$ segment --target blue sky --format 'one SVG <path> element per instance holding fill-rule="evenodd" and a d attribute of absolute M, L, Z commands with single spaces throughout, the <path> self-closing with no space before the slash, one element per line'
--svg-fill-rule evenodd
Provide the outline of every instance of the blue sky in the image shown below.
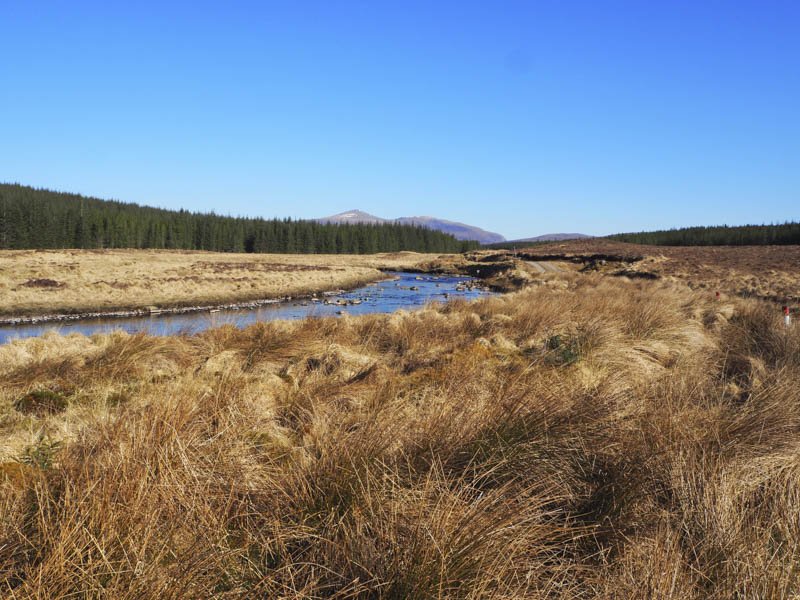
<path fill-rule="evenodd" d="M 385 217 L 432 215 L 477 225 L 513 238 L 563 231 L 599 234 L 700 224 L 780 222 L 800 218 L 800 2 L 673 1 L 499 2 L 268 2 L 117 3 L 113 2 L 4 2 L 0 50 L 0 180 L 152 205 L 236 215 L 312 218 L 357 208 Z"/>

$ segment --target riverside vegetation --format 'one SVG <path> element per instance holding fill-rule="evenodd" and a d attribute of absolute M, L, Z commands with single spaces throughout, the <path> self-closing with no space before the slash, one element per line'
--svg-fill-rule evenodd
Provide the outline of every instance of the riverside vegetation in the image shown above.
<path fill-rule="evenodd" d="M 469 254 L 424 254 L 413 252 L 401 252 L 366 255 L 293 255 L 235 254 L 197 251 L 117 249 L 90 250 L 36 250 L 0 251 L 0 322 L 31 318 L 55 318 L 62 316 L 132 310 L 168 309 L 182 307 L 211 307 L 232 303 L 305 296 L 331 290 L 356 288 L 388 277 L 385 271 L 402 271 L 479 276 L 497 290 L 517 289 L 531 279 L 522 264 L 503 257 L 499 260 L 492 260 L 492 253 L 476 252 Z"/>
<path fill-rule="evenodd" d="M 54 313 L 74 313 L 144 308 L 152 305 L 162 308 L 185 306 L 211 306 L 231 302 L 304 295 L 342 288 L 355 288 L 387 277 L 378 269 L 399 270 L 419 268 L 439 259 L 439 255 L 405 252 L 371 255 L 291 255 L 235 254 L 211 252 L 121 249 L 97 250 L 38 250 L 0 251 L 0 317 Z M 445 255 L 447 265 L 456 265 L 464 260 L 458 255 Z"/>
<path fill-rule="evenodd" d="M 228 325 L 191 337 L 156 338 L 143 335 L 45 336 L 0 347 L 0 592 L 4 598 L 681 598 L 797 598 L 800 584 L 800 335 L 786 328 L 775 306 L 753 298 L 720 299 L 674 282 L 563 273 L 506 296 L 392 314 L 256 324 L 242 331 Z"/>

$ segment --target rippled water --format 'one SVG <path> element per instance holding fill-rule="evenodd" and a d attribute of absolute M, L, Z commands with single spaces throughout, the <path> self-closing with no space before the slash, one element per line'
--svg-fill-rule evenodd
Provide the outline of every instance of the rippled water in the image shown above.
<path fill-rule="evenodd" d="M 120 329 L 129 332 L 146 331 L 155 335 L 170 335 L 178 333 L 196 333 L 210 327 L 228 323 L 243 327 L 257 321 L 286 320 L 347 314 L 388 313 L 401 309 L 418 308 L 431 301 L 442 302 L 447 300 L 446 294 L 451 298 L 473 299 L 488 296 L 492 293 L 476 289 L 458 290 L 472 279 L 460 277 L 423 275 L 398 272 L 389 274 L 399 278 L 392 281 L 380 282 L 337 295 L 320 295 L 316 303 L 309 299 L 288 301 L 247 309 L 225 309 L 212 312 L 207 311 L 182 314 L 161 314 L 124 318 L 99 318 L 74 321 L 37 324 L 0 326 L 0 344 L 19 338 L 38 336 L 51 330 L 64 334 L 77 333 L 88 335 Z M 336 302 L 360 301 L 359 305 L 341 305 Z M 324 304 L 325 299 L 332 304 Z"/>

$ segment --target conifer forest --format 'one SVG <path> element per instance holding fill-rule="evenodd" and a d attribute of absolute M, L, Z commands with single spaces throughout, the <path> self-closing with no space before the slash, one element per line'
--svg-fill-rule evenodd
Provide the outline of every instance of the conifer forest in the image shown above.
<path fill-rule="evenodd" d="M 392 224 L 325 224 L 308 220 L 248 218 L 162 209 L 34 188 L 17 184 L 0 184 L 0 249 L 124 248 L 197 250 L 257 253 L 322 253 L 365 254 L 379 252 L 410 251 L 448 253 L 466 251 L 479 247 L 477 242 L 458 240 L 449 234 L 419 226 Z"/>
<path fill-rule="evenodd" d="M 616 234 L 607 237 L 616 241 L 652 245 L 675 246 L 710 246 L 727 245 L 736 246 L 753 245 L 789 245 L 800 244 L 800 222 L 788 222 L 783 224 L 730 226 L 725 225 L 715 226 L 698 226 L 675 229 L 646 232 Z"/>

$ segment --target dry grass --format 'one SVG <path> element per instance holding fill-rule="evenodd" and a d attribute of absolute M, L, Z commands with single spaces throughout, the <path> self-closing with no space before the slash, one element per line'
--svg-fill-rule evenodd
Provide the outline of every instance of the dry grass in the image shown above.
<path fill-rule="evenodd" d="M 332 289 L 355 287 L 384 277 L 377 269 L 404 270 L 421 262 L 433 260 L 436 256 L 408 252 L 360 256 L 352 255 L 265 255 L 153 250 L 69 250 L 47 251 L 31 250 L 27 251 L 0 251 L 0 316 L 49 313 L 73 313 L 138 308 L 154 305 L 160 307 L 205 305 L 307 294 Z"/>
<path fill-rule="evenodd" d="M 677 284 L 567 274 L 552 276 L 550 284 L 470 304 L 460 301 L 415 312 L 253 325 L 243 331 L 227 325 L 192 337 L 159 338 L 121 334 L 20 340 L 0 348 L 0 595 L 6 598 L 680 598 L 798 598 L 800 588 L 800 334 L 786 330 L 774 306 L 742 298 L 723 303 Z M 20 397 L 43 389 L 65 398 L 66 410 L 23 413 L 13 407 Z"/>

